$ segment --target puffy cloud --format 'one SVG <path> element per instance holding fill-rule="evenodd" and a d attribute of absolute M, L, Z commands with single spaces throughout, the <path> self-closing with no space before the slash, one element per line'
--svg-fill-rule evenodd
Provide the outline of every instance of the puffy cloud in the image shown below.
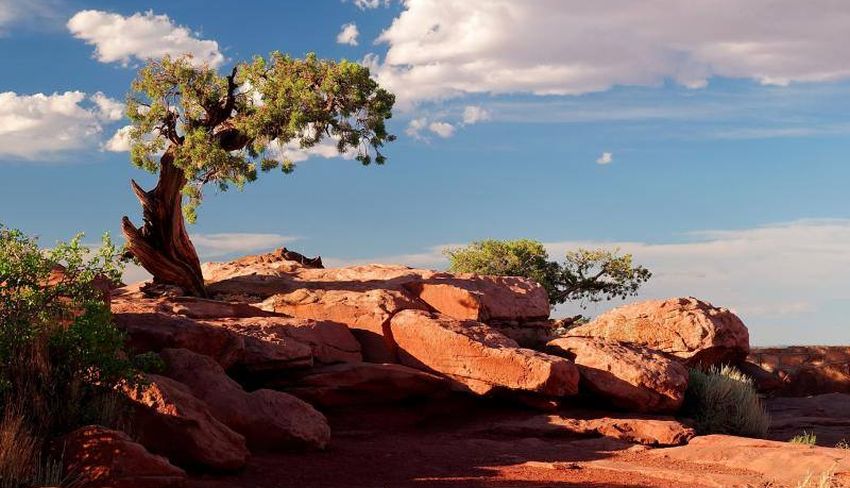
<path fill-rule="evenodd" d="M 456 129 L 452 124 L 442 121 L 429 121 L 427 117 L 412 118 L 404 132 L 409 136 L 421 140 L 429 140 L 423 133 L 426 130 L 443 138 L 448 138 L 453 136 Z"/>
<path fill-rule="evenodd" d="M 799 81 L 826 81 L 850 78 L 843 51 L 850 38 L 847 19 L 850 14 L 850 3 L 827 0 L 752 0 L 743 5 L 737 0 L 689 3 L 685 6 L 678 0 L 660 0 L 648 3 L 623 1 L 590 3 L 577 0 L 405 0 L 404 10 L 378 38 L 389 47 L 377 78 L 397 94 L 403 107 L 425 99 L 438 99 L 469 93 L 579 94 L 605 90 L 615 85 L 656 85 L 670 79 L 690 88 L 704 87 L 712 76 L 752 79 L 764 84 L 781 85 Z"/>
<path fill-rule="evenodd" d="M 448 138 L 453 136 L 455 131 L 455 127 L 451 124 L 446 122 L 438 121 L 430 123 L 428 127 L 430 131 L 442 138 Z"/>
<path fill-rule="evenodd" d="M 337 35 L 336 42 L 340 44 L 345 44 L 354 46 L 358 45 L 357 39 L 359 35 L 359 31 L 355 23 L 351 22 L 343 25 L 339 34 Z"/>
<path fill-rule="evenodd" d="M 113 152 L 129 152 L 131 148 L 130 139 L 130 134 L 131 126 L 127 125 L 120 128 L 114 133 L 112 137 L 103 144 L 101 148 L 106 151 Z"/>
<path fill-rule="evenodd" d="M 273 142 L 269 147 L 270 156 L 278 160 L 288 160 L 294 163 L 305 161 L 313 157 L 330 158 L 341 157 L 345 159 L 352 159 L 356 156 L 356 152 L 352 150 L 342 154 L 339 153 L 337 146 L 337 140 L 332 138 L 328 138 L 321 141 L 317 144 L 308 148 L 302 148 L 298 142 L 292 141 L 282 145 L 277 142 Z"/>
<path fill-rule="evenodd" d="M 427 127 L 427 119 L 423 117 L 419 117 L 411 120 L 408 124 L 407 128 L 405 129 L 405 133 L 410 136 L 418 139 L 422 137 L 421 134 L 422 130 Z"/>
<path fill-rule="evenodd" d="M 470 125 L 475 124 L 479 122 L 490 120 L 491 116 L 490 112 L 480 106 L 465 106 L 463 114 L 463 125 Z"/>
<path fill-rule="evenodd" d="M 186 27 L 176 25 L 167 15 L 156 15 L 151 11 L 143 13 L 136 13 L 128 17 L 118 14 L 95 10 L 86 10 L 76 13 L 67 23 L 67 27 L 74 36 L 95 47 L 94 57 L 99 61 L 105 63 L 118 62 L 127 67 L 133 60 L 144 60 L 162 57 L 166 55 L 177 56 L 191 54 L 195 63 L 219 67 L 225 60 L 216 41 L 198 39 L 195 34 Z"/>
<path fill-rule="evenodd" d="M 596 163 L 600 165 L 605 165 L 609 164 L 614 161 L 613 160 L 613 154 L 610 152 L 603 152 L 600 156 L 600 157 L 596 159 Z"/>
<path fill-rule="evenodd" d="M 197 248 L 199 257 L 209 259 L 234 254 L 244 254 L 272 249 L 281 246 L 298 239 L 294 237 L 275 234 L 253 233 L 217 233 L 215 234 L 193 234 L 191 238 Z"/>
<path fill-rule="evenodd" d="M 90 96 L 80 91 L 69 91 L 65 93 L 22 95 L 12 92 L 0 92 L 0 156 L 25 159 L 33 159 L 39 157 L 49 157 L 63 151 L 82 149 L 95 144 L 106 123 L 119 119 L 123 111 L 123 104 L 100 93 Z"/>

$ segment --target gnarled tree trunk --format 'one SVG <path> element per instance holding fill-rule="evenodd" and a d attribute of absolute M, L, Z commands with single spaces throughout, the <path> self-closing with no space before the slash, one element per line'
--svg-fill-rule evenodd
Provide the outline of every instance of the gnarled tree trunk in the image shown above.
<path fill-rule="evenodd" d="M 132 187 L 142 206 L 144 225 L 137 229 L 125 215 L 122 220 L 123 232 L 127 240 L 129 250 L 140 262 L 145 269 L 153 275 L 155 283 L 174 285 L 178 286 L 191 295 L 203 297 L 207 295 L 197 253 L 186 231 L 182 209 L 182 190 L 186 183 L 184 172 L 173 164 L 173 153 L 169 150 L 161 157 L 159 179 L 155 188 L 149 191 L 143 190 L 136 182 L 131 180 Z"/>

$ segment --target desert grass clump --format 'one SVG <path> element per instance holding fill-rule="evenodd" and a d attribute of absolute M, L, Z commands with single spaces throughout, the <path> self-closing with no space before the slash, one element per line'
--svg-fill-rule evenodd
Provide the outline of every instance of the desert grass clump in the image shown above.
<path fill-rule="evenodd" d="M 758 438 L 762 438 L 766 435 L 770 421 L 769 415 L 756 390 L 751 379 L 732 366 L 712 367 L 706 370 L 691 369 L 689 384 L 682 413 L 694 420 L 695 428 L 699 434 L 727 434 Z"/>
<path fill-rule="evenodd" d="M 818 475 L 813 474 L 811 473 L 797 484 L 796 488 L 836 488 L 844 485 L 839 485 L 834 473 L 832 470 L 827 470 Z"/>
<path fill-rule="evenodd" d="M 811 432 L 803 431 L 802 433 L 795 436 L 791 438 L 788 442 L 793 444 L 797 444 L 808 445 L 812 446 L 816 445 L 817 437 L 815 433 Z"/>

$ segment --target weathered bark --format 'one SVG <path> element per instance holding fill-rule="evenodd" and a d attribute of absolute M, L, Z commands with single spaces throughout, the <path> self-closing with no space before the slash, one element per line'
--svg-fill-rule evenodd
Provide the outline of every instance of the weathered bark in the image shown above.
<path fill-rule="evenodd" d="M 127 240 L 129 250 L 139 261 L 144 268 L 153 275 L 155 283 L 180 286 L 186 293 L 196 296 L 205 297 L 206 291 L 197 253 L 186 231 L 182 209 L 182 190 L 187 182 L 182 170 L 174 165 L 172 152 L 168 151 L 161 157 L 159 179 L 155 188 L 149 191 L 143 190 L 135 181 L 131 180 L 132 187 L 142 206 L 144 225 L 137 229 L 125 215 L 122 220 L 123 232 Z"/>

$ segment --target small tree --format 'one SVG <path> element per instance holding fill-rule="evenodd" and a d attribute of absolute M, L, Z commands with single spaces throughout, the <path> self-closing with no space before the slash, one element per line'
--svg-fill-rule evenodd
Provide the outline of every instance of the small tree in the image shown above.
<path fill-rule="evenodd" d="M 631 255 L 603 249 L 591 250 L 580 249 L 568 252 L 563 263 L 551 261 L 542 243 L 532 240 L 523 239 L 506 241 L 492 240 L 476 241 L 463 248 L 450 249 L 445 252 L 450 261 L 449 270 L 453 272 L 468 272 L 481 274 L 522 276 L 535 280 L 547 290 L 550 302 L 553 306 L 567 301 L 596 302 L 635 295 L 640 286 L 651 277 L 651 272 L 642 266 L 633 266 Z"/>
<path fill-rule="evenodd" d="M 356 159 L 365 165 L 386 162 L 379 148 L 395 138 L 386 131 L 385 122 L 391 115 L 395 97 L 372 80 L 368 69 L 353 62 L 320 60 L 312 53 L 298 60 L 275 52 L 267 60 L 261 57 L 235 66 L 229 75 L 223 76 L 207 66 L 194 66 L 189 57 L 152 61 L 140 70 L 128 97 L 127 114 L 131 121 L 131 158 L 134 165 L 160 175 L 156 187 L 146 192 L 133 180 L 132 187 L 142 205 L 144 224 L 138 229 L 124 216 L 123 227 L 129 250 L 153 276 L 155 282 L 180 286 L 189 294 L 206 296 L 199 258 L 185 228 L 184 218 L 193 223 L 207 183 L 214 183 L 222 192 L 232 186 L 240 189 L 257 178 L 258 170 L 266 172 L 280 167 L 286 174 L 293 170 L 293 163 L 279 156 L 279 146 L 294 143 L 306 149 L 327 138 L 334 139 L 339 153 L 354 152 Z"/>

